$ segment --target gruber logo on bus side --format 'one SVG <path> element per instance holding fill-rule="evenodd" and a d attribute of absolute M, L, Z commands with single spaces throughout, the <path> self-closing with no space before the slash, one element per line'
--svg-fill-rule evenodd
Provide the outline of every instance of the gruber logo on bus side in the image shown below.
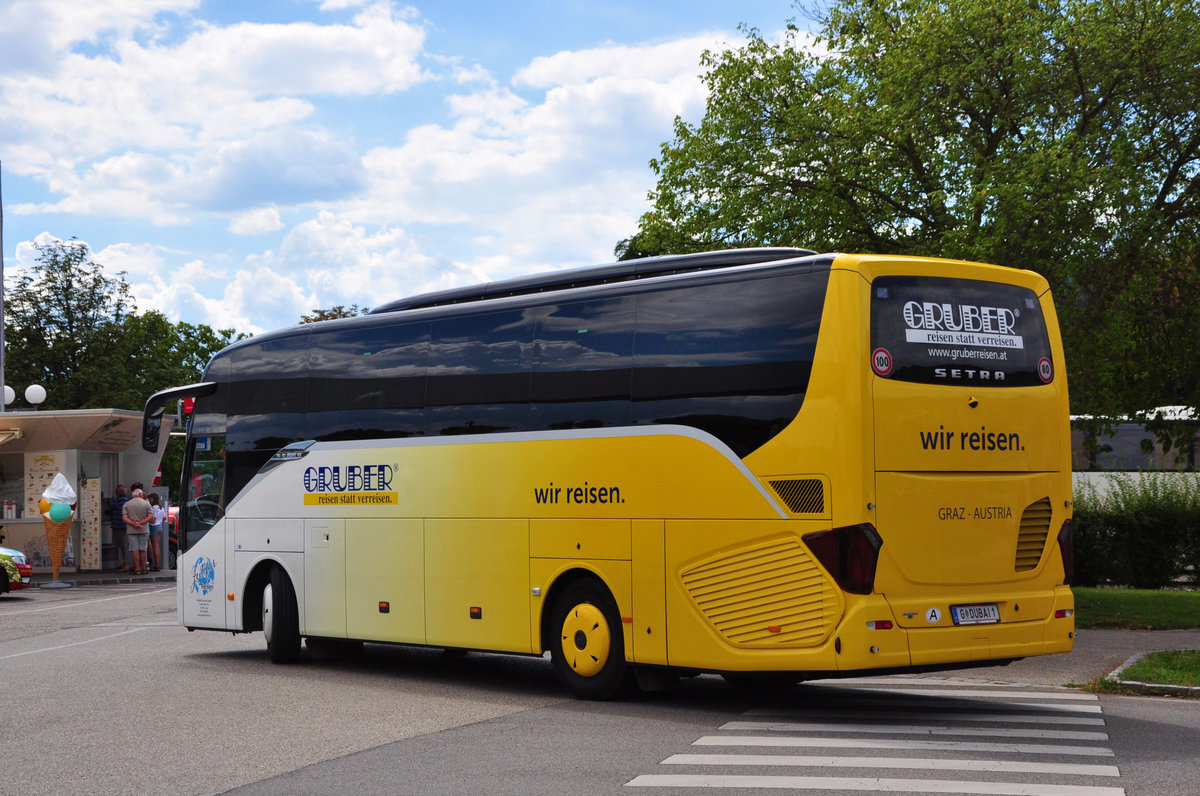
<path fill-rule="evenodd" d="M 308 467 L 303 473 L 304 505 L 394 505 L 398 503 L 398 495 L 391 485 L 397 467 L 386 464 L 358 464 Z"/>

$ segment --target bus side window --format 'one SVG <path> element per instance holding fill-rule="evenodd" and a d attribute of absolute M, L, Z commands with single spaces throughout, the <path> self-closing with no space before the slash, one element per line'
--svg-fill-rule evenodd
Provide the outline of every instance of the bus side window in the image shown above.
<path fill-rule="evenodd" d="M 531 392 L 532 428 L 541 430 L 624 426 L 629 424 L 631 416 L 630 397 L 635 300 L 632 295 L 621 296 L 545 306 L 538 318 L 533 344 L 534 358 Z"/>
<path fill-rule="evenodd" d="M 828 277 L 827 272 L 813 272 L 650 292 L 639 297 L 634 356 L 633 391 L 633 423 L 675 423 L 696 427 L 721 439 L 739 456 L 745 456 L 769 440 L 798 414 L 808 387 Z"/>
<path fill-rule="evenodd" d="M 427 372 L 425 419 L 430 435 L 447 435 L 526 431 L 529 425 L 530 349 L 534 316 L 522 310 L 495 310 L 488 312 L 456 315 L 433 322 L 430 343 L 430 362 L 434 363 Z"/>

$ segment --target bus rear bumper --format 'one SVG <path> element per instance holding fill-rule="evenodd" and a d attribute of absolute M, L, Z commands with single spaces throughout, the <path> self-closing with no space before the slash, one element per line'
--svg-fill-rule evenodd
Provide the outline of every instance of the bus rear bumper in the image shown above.
<path fill-rule="evenodd" d="M 1046 619 L 1035 621 L 959 626 L 908 630 L 911 665 L 916 666 L 977 660 L 1016 658 L 1070 652 L 1074 647 L 1075 627 L 1073 598 L 1068 587 L 1061 587 L 1055 591 L 1054 610 Z"/>

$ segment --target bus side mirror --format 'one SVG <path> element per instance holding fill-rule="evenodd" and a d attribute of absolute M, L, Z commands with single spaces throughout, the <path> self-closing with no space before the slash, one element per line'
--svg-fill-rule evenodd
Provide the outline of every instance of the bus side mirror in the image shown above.
<path fill-rule="evenodd" d="M 142 441 L 142 446 L 144 450 L 153 453 L 157 452 L 160 439 L 160 435 L 162 422 L 162 414 L 152 416 L 143 416 Z"/>

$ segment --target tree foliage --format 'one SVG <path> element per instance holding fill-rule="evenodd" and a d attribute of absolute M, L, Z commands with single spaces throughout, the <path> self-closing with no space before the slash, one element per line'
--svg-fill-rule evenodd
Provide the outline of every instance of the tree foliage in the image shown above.
<path fill-rule="evenodd" d="M 816 249 L 944 256 L 1039 270 L 1051 280 L 1065 333 L 1074 411 L 1116 415 L 1165 404 L 1200 403 L 1200 373 L 1188 351 L 1200 328 L 1200 141 L 1196 102 L 1200 87 L 1200 7 L 1189 0 L 840 0 L 823 19 L 820 41 L 830 52 L 824 58 L 808 53 L 794 27 L 781 42 L 770 42 L 751 29 L 742 48 L 703 56 L 709 98 L 705 116 L 696 124 L 677 118 L 673 137 L 651 163 L 658 180 L 639 230 L 617 248 L 650 254 L 752 245 L 793 245 Z"/>
<path fill-rule="evenodd" d="M 352 304 L 348 307 L 341 305 L 336 305 L 330 308 L 324 309 L 315 309 L 310 313 L 302 315 L 300 322 L 301 324 L 318 322 L 333 319 L 353 317 L 367 313 L 367 308 L 360 307 L 356 304 Z"/>
<path fill-rule="evenodd" d="M 38 242 L 36 264 L 13 280 L 5 295 L 5 382 L 17 388 L 38 382 L 47 389 L 46 409 L 118 408 L 140 410 L 151 393 L 167 387 L 196 382 L 211 355 L 236 338 L 233 330 L 215 331 L 208 326 L 171 322 L 159 311 L 138 314 L 123 272 L 111 277 L 91 257 L 87 246 L 79 240 Z"/>

